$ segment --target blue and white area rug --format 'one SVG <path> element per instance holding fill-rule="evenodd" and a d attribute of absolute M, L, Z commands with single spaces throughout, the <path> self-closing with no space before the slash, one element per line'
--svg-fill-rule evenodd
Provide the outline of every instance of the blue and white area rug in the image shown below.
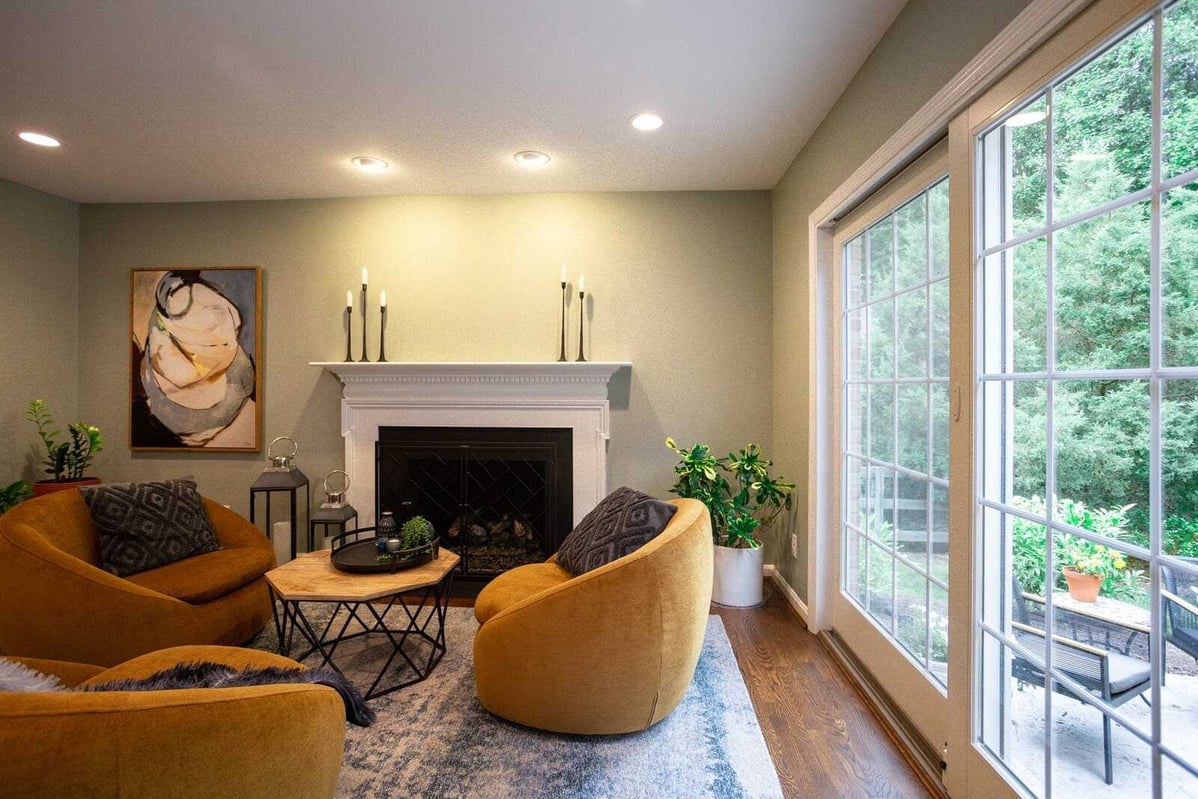
<path fill-rule="evenodd" d="M 554 799 L 570 797 L 605 799 L 716 799 L 782 797 L 781 787 L 720 617 L 709 617 L 702 653 L 692 686 L 681 704 L 670 716 L 644 733 L 619 736 L 566 736 L 529 729 L 493 717 L 480 706 L 474 692 L 471 655 L 476 623 L 469 608 L 449 608 L 446 627 L 448 652 L 427 681 L 371 701 L 379 720 L 370 728 L 349 727 L 337 795 L 359 799 L 382 797 L 433 799 Z M 345 643 L 335 656 L 340 667 L 361 686 L 369 683 L 370 654 L 366 638 Z M 252 646 L 274 651 L 275 635 L 270 625 Z M 317 606 L 304 606 L 310 617 L 317 618 Z"/>

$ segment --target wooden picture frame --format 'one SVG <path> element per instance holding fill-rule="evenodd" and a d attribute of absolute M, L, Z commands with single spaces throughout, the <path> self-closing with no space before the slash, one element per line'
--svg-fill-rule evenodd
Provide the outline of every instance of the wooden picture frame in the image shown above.
<path fill-rule="evenodd" d="M 130 407 L 129 448 L 134 451 L 258 452 L 262 450 L 261 319 L 261 271 L 259 267 L 175 267 L 130 269 Z"/>

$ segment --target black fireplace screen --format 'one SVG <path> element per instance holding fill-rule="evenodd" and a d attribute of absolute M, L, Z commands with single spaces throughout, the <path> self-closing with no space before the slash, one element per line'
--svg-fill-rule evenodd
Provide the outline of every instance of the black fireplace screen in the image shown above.
<path fill-rule="evenodd" d="M 429 518 L 444 545 L 460 554 L 462 577 L 484 581 L 514 566 L 542 561 L 555 552 L 572 527 L 572 434 L 568 428 L 429 428 L 388 427 L 380 429 L 376 453 L 376 515 L 391 510 L 399 518 L 412 511 Z"/>

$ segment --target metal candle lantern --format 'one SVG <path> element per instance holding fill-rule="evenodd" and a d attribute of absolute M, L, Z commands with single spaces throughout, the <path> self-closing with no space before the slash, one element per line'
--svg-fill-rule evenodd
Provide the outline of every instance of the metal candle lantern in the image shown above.
<path fill-rule="evenodd" d="M 325 499 L 311 516 L 309 526 L 309 534 L 308 549 L 312 550 L 317 539 L 316 532 L 317 524 L 323 528 L 324 537 L 328 537 L 328 529 L 330 525 L 337 528 L 336 535 L 344 535 L 351 519 L 356 520 L 358 515 L 356 509 L 345 500 L 350 483 L 348 475 L 345 471 L 338 469 L 329 473 L 324 480 Z M 330 483 L 338 474 L 342 479 L 342 487 L 338 490 L 330 489 Z"/>
<path fill-rule="evenodd" d="M 304 487 L 306 500 L 303 507 L 307 509 L 310 503 L 309 484 L 308 478 L 292 462 L 298 451 L 298 444 L 289 437 L 284 436 L 273 439 L 266 452 L 269 465 L 250 487 L 250 522 L 255 523 L 256 498 L 260 494 L 266 494 L 266 529 L 268 537 L 274 533 L 271 524 L 271 493 L 281 492 L 289 494 L 291 555 L 294 559 L 296 552 L 297 514 L 297 494 L 299 489 Z M 292 446 L 289 454 L 273 454 L 273 447 L 280 442 L 290 442 Z"/>

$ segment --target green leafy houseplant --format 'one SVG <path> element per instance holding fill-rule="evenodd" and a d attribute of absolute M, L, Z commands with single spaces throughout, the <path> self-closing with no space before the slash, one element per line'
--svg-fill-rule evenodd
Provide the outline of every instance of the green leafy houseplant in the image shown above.
<path fill-rule="evenodd" d="M 405 521 L 400 530 L 400 538 L 405 549 L 412 549 L 430 544 L 433 537 L 433 527 L 425 517 L 417 515 Z"/>
<path fill-rule="evenodd" d="M 19 480 L 5 487 L 0 490 L 0 514 L 3 514 L 32 495 L 32 487 L 27 481 Z"/>
<path fill-rule="evenodd" d="M 794 483 L 772 477 L 769 472 L 773 462 L 762 457 L 759 445 L 749 444 L 739 451 L 720 458 L 713 456 L 708 445 L 696 444 L 689 448 L 679 448 L 673 438 L 666 438 L 666 445 L 679 456 L 679 463 L 675 466 L 676 482 L 670 490 L 678 497 L 699 499 L 708 507 L 712 522 L 713 537 L 716 544 L 734 548 L 756 548 L 762 546 L 756 534 L 770 527 L 782 510 L 791 508 Z"/>
<path fill-rule="evenodd" d="M 58 441 L 61 431 L 53 429 L 54 420 L 44 401 L 36 398 L 28 406 L 26 417 L 36 425 L 38 434 L 46 448 L 45 473 L 52 476 L 54 482 L 66 482 L 85 478 L 87 470 L 96 454 L 102 451 L 104 444 L 103 437 L 97 427 L 81 422 L 68 424 L 66 440 Z"/>

